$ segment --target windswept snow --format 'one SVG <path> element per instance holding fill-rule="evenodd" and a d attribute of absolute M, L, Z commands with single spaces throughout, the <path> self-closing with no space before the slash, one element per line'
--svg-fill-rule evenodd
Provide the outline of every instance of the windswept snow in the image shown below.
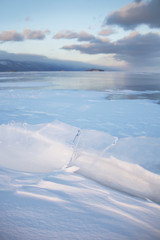
<path fill-rule="evenodd" d="M 160 211 L 160 206 L 152 202 L 134 198 L 120 193 L 105 187 L 72 172 L 58 171 L 51 173 L 31 173 L 12 171 L 0 167 L 0 210 L 1 214 L 0 219 L 0 239 L 28 240 L 63 239 L 67 240 L 74 239 L 94 239 L 92 240 L 103 239 L 107 240 L 118 239 L 133 240 L 137 239 L 158 240 L 160 235 L 159 221 Z"/>
<path fill-rule="evenodd" d="M 151 170 L 157 169 L 157 172 L 160 172 L 157 155 L 158 157 L 160 154 L 160 140 L 148 137 L 142 138 L 136 137 L 119 139 L 106 133 L 94 130 L 79 130 L 75 127 L 55 121 L 51 124 L 41 124 L 36 126 L 27 124 L 23 125 L 18 124 L 4 125 L 0 125 L 0 165 L 4 167 L 22 171 L 37 172 L 49 172 L 62 169 L 66 167 L 76 166 L 79 173 L 104 185 L 135 196 L 149 199 L 156 202 L 160 203 L 160 197 L 159 193 L 160 185 L 160 176 Z M 150 171 L 145 168 L 146 163 L 152 164 Z M 135 151 L 138 156 L 135 158 Z M 77 136 L 78 131 L 79 131 L 79 136 Z M 139 161 L 137 165 L 137 158 Z"/>

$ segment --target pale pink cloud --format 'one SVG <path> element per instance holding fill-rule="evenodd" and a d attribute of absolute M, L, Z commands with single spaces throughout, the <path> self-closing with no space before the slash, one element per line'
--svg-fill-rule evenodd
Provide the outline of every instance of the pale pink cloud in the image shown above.
<path fill-rule="evenodd" d="M 53 36 L 53 39 L 77 39 L 79 41 L 89 41 L 93 39 L 94 39 L 94 35 L 90 34 L 85 31 L 83 31 L 79 32 L 79 33 L 67 30 L 68 31 L 61 31 L 57 33 L 57 34 Z"/>
<path fill-rule="evenodd" d="M 98 34 L 102 36 L 107 36 L 112 34 L 116 32 L 111 28 L 105 28 L 107 29 L 102 29 Z"/>
<path fill-rule="evenodd" d="M 23 33 L 23 35 L 24 35 L 26 39 L 38 40 L 42 40 L 47 36 L 45 35 L 49 33 L 49 30 L 42 31 L 40 30 L 35 30 L 33 31 L 29 29 L 25 29 Z"/>
<path fill-rule="evenodd" d="M 14 30 L 6 31 L 1 32 L 0 35 L 0 40 L 1 42 L 14 41 L 23 41 L 28 39 L 29 40 L 41 40 L 45 39 L 46 35 L 50 33 L 50 31 L 48 30 L 43 31 L 39 30 L 33 30 L 35 31 L 28 29 L 27 29 L 22 32 L 24 33 L 19 33 Z"/>
<path fill-rule="evenodd" d="M 25 21 L 30 21 L 31 19 L 31 18 L 27 16 L 25 19 Z"/>
<path fill-rule="evenodd" d="M 0 41 L 4 41 L 2 42 L 9 41 L 23 41 L 24 39 L 24 38 L 23 34 L 19 33 L 18 34 L 15 30 L 12 30 L 8 31 L 4 31 L 0 33 Z"/>

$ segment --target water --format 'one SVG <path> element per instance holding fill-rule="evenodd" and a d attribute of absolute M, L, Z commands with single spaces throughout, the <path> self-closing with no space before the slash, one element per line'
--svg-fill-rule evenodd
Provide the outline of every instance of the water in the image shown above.
<path fill-rule="evenodd" d="M 0 166 L 22 171 L 41 172 L 48 172 L 64 168 L 67 164 L 76 165 L 80 174 L 82 174 L 99 182 L 104 185 L 138 196 L 160 202 L 159 194 L 160 184 L 160 112 L 160 74 L 138 74 L 115 72 L 28 72 L 26 73 L 0 73 Z M 73 141 L 79 129 L 81 133 L 76 150 Z M 74 151 L 75 153 L 71 163 L 71 155 L 72 157 Z"/>

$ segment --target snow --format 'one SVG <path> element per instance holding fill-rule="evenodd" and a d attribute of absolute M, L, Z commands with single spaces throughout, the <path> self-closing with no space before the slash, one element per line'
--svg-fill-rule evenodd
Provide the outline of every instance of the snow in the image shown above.
<path fill-rule="evenodd" d="M 32 124 L 32 126 L 28 125 L 3 125 L 0 126 L 0 165 L 4 167 L 22 171 L 39 172 L 48 172 L 61 169 L 70 166 L 75 166 L 79 168 L 78 172 L 83 175 L 99 182 L 106 186 L 125 192 L 138 197 L 147 198 L 153 201 L 160 203 L 159 189 L 160 183 L 160 176 L 150 170 L 156 168 L 158 172 L 158 157 L 160 153 L 160 140 L 147 137 L 143 138 L 136 137 L 119 139 L 106 133 L 94 130 L 79 130 L 79 136 L 77 136 L 78 128 L 56 121 L 53 123 L 36 126 L 36 130 Z M 145 166 L 148 161 L 152 167 L 148 172 L 141 164 Z M 135 150 L 138 155 L 139 165 L 136 165 Z M 150 161 L 152 157 L 155 161 Z M 76 143 L 76 137 L 79 138 Z M 147 152 L 145 150 L 147 145 Z"/>
<path fill-rule="evenodd" d="M 160 206 L 150 201 L 134 198 L 128 195 L 122 194 L 98 184 L 82 176 L 71 172 L 61 171 L 57 171 L 50 173 L 30 173 L 13 171 L 1 168 L 0 177 L 1 187 L 0 210 L 1 214 L 0 221 L 0 233 L 1 239 L 15 239 L 13 240 L 24 239 L 73 239 L 113 239 L 159 239 L 160 234 L 159 225 L 159 220 Z M 8 175 L 3 185 L 1 180 Z"/>
<path fill-rule="evenodd" d="M 81 239 L 129 240 L 141 239 L 156 240 L 160 239 L 160 163 L 159 159 L 160 153 L 160 129 L 159 88 L 156 81 L 155 86 L 147 83 L 144 91 L 140 82 L 144 83 L 144 76 L 148 80 L 146 75 L 139 76 L 137 86 L 135 82 L 133 88 L 140 87 L 138 91 L 129 87 L 115 88 L 115 86 L 120 86 L 124 76 L 119 73 L 114 74 L 111 82 L 112 73 L 52 73 L 2 73 L 0 77 L 0 172 L 0 239 L 6 240 Z M 116 83 L 116 77 L 120 76 L 121 83 Z M 106 76 L 110 79 L 106 86 Z M 128 80 L 128 85 L 132 86 L 132 81 Z M 90 84 L 93 79 L 93 86 Z M 100 82 L 96 82 L 99 77 Z"/>

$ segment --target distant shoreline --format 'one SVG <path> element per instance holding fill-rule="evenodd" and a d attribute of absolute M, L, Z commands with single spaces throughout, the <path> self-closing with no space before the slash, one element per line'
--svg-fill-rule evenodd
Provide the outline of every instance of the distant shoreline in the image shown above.
<path fill-rule="evenodd" d="M 101 72 L 105 71 L 102 69 L 90 69 L 85 71 L 92 71 Z"/>

